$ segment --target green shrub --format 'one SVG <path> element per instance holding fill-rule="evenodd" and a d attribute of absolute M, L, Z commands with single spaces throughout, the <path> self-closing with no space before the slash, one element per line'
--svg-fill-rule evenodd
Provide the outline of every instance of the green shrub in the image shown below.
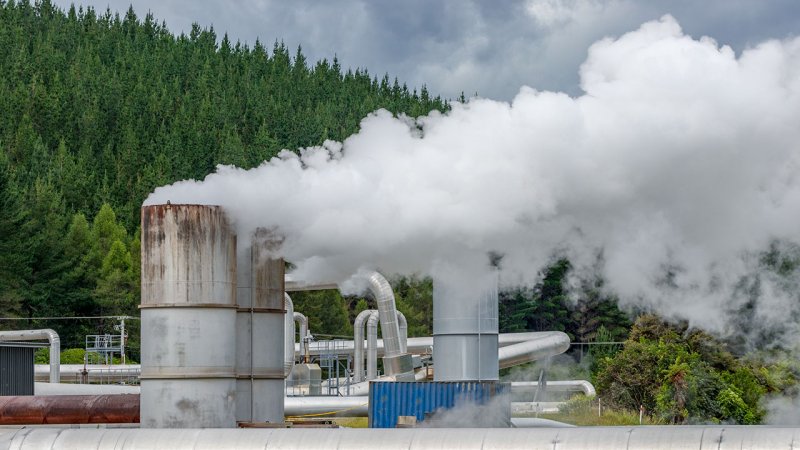
<path fill-rule="evenodd" d="M 80 348 L 69 348 L 61 351 L 60 362 L 62 364 L 84 364 L 84 358 L 85 350 Z M 41 348 L 35 352 L 34 359 L 34 364 L 49 364 L 49 354 L 50 356 L 49 348 Z"/>

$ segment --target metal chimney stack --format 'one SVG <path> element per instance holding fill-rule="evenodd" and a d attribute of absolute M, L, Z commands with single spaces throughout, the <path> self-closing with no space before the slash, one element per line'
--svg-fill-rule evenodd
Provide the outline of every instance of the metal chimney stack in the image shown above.
<path fill-rule="evenodd" d="M 141 332 L 141 427 L 146 428 L 235 428 L 236 388 L 236 236 L 220 206 L 168 205 L 144 206 L 141 211 L 142 243 Z"/>
<path fill-rule="evenodd" d="M 486 268 L 481 274 L 468 276 L 456 270 L 442 270 L 434 277 L 433 294 L 433 330 L 434 336 L 433 357 L 435 364 L 434 381 L 486 381 L 499 380 L 498 343 L 498 276 L 495 268 Z"/>

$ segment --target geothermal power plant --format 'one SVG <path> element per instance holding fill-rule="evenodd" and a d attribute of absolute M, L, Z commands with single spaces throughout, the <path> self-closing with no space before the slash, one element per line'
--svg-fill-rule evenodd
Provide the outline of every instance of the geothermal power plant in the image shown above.
<path fill-rule="evenodd" d="M 800 429 L 788 427 L 696 426 L 574 427 L 556 422 L 513 417 L 520 411 L 532 411 L 542 402 L 518 401 L 524 392 L 581 391 L 594 396 L 592 384 L 583 380 L 506 383 L 501 381 L 498 370 L 564 353 L 569 347 L 569 337 L 559 332 L 498 334 L 497 272 L 488 264 L 484 276 L 434 279 L 433 336 L 408 338 L 406 319 L 397 311 L 391 286 L 380 272 L 358 274 L 377 309 L 359 312 L 354 324 L 354 337 L 331 347 L 327 341 L 311 341 L 307 318 L 291 304 L 294 291 L 337 288 L 335 284 L 288 279 L 280 250 L 284 238 L 264 228 L 241 237 L 221 206 L 168 204 L 143 206 L 141 216 L 141 365 L 127 368 L 138 374 L 140 386 L 58 384 L 71 368 L 58 365 L 58 336 L 50 330 L 0 333 L 0 342 L 48 339 L 52 356 L 49 383 L 36 383 L 36 396 L 0 397 L 0 449 L 172 449 L 290 449 L 544 448 L 553 449 L 683 448 L 800 448 Z M 333 416 L 369 416 L 369 429 L 308 428 L 298 425 Z M 337 363 L 322 367 L 319 362 L 335 354 Z"/>

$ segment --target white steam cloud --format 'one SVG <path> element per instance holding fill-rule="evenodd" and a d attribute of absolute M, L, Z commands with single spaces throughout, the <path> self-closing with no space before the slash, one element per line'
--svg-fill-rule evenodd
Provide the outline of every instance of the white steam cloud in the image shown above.
<path fill-rule="evenodd" d="M 202 181 L 185 181 L 157 189 L 145 203 L 192 203 L 224 205 L 242 234 L 259 227 L 275 228 L 286 237 L 282 255 L 296 264 L 299 278 L 343 280 L 361 268 L 377 268 L 387 273 L 433 273 L 441 264 L 488 260 L 487 253 L 502 254 L 502 279 L 510 285 L 536 273 L 556 254 L 567 255 L 577 268 L 599 270 L 624 304 L 644 304 L 667 316 L 683 318 L 713 331 L 726 332 L 725 311 L 737 308 L 747 300 L 736 300 L 742 277 L 758 267 L 758 254 L 774 242 L 800 243 L 800 39 L 764 42 L 739 54 L 711 39 L 686 36 L 673 18 L 668 15 L 616 39 L 604 39 L 591 46 L 581 72 L 583 95 L 576 97 L 523 87 L 511 104 L 481 98 L 455 105 L 446 115 L 434 112 L 415 121 L 378 111 L 363 120 L 360 132 L 343 141 L 301 150 L 300 157 L 288 151 L 250 171 L 223 166 Z M 769 287 L 768 279 L 759 284 L 764 299 L 751 312 L 766 326 L 800 312 L 797 295 Z"/>

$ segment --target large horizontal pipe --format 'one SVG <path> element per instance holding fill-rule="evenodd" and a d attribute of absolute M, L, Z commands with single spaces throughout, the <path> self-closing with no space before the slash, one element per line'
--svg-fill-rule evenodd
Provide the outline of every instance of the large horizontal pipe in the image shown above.
<path fill-rule="evenodd" d="M 351 396 L 340 397 L 332 396 L 285 396 L 285 416 L 307 416 L 312 415 L 316 417 L 338 416 L 347 417 L 366 417 L 368 413 L 368 382 L 355 384 L 351 388 Z M 92 396 L 99 397 L 123 397 L 123 393 L 126 397 L 136 397 L 138 406 L 139 386 L 95 385 L 80 385 L 68 384 L 50 385 L 46 383 L 36 383 L 36 389 L 37 395 L 42 394 L 71 398 Z M 560 403 L 536 403 L 522 402 L 512 404 L 512 415 L 516 410 L 520 414 L 546 410 L 555 410 Z M 135 422 L 116 422 L 119 423 L 138 423 L 138 414 Z M 24 397 L 28 399 L 42 397 Z"/>
<path fill-rule="evenodd" d="M 567 349 L 569 345 L 568 336 L 560 332 L 501 333 L 498 338 L 500 364 L 501 368 L 524 363 L 561 353 Z M 141 370 L 139 365 L 122 365 L 102 366 L 88 366 L 89 380 L 120 381 L 138 376 Z M 407 339 L 407 352 L 417 354 L 429 353 L 433 343 L 433 337 L 416 337 Z M 61 365 L 61 373 L 65 379 L 73 379 L 78 382 L 84 369 L 84 365 Z M 318 355 L 322 353 L 330 353 L 329 347 L 317 341 L 309 343 L 309 355 Z M 354 354 L 354 341 L 341 341 L 341 348 L 337 348 L 337 352 L 344 354 Z M 378 356 L 383 356 L 383 340 L 377 339 L 377 350 Z M 37 364 L 36 373 L 46 374 L 47 366 Z M 302 355 L 304 350 L 300 344 L 295 344 L 295 351 Z"/>
<path fill-rule="evenodd" d="M 515 344 L 499 348 L 498 353 L 499 364 L 501 369 L 510 367 L 556 355 L 563 353 L 568 350 L 570 343 L 570 339 L 565 333 L 559 332 L 548 332 L 531 339 Z"/>
<path fill-rule="evenodd" d="M 62 364 L 59 371 L 61 381 L 78 383 L 85 382 L 97 382 L 106 383 L 124 381 L 138 378 L 141 372 L 140 365 L 127 364 L 103 365 Z M 35 364 L 34 369 L 35 381 L 46 381 L 49 379 L 50 369 L 48 365 L 40 364 Z M 84 379 L 84 369 L 86 371 Z"/>
<path fill-rule="evenodd" d="M 338 290 L 338 285 L 334 283 L 327 282 L 317 283 L 310 283 L 303 281 L 299 281 L 291 280 L 288 276 L 285 280 L 285 291 L 288 292 L 307 291 L 322 290 Z"/>
<path fill-rule="evenodd" d="M 544 427 L 551 428 L 555 427 L 560 428 L 574 428 L 575 425 L 548 419 L 525 417 L 511 417 L 511 426 L 514 428 L 540 428 Z"/>
<path fill-rule="evenodd" d="M 43 383 L 41 382 L 34 382 L 34 395 L 40 396 L 59 395 L 103 395 L 126 394 L 134 394 L 138 395 L 141 388 L 137 385 L 97 384 Z"/>
<path fill-rule="evenodd" d="M 545 385 L 545 390 L 553 392 L 560 392 L 581 391 L 587 396 L 596 396 L 596 391 L 594 387 L 589 381 L 583 380 L 559 380 L 557 381 L 547 381 Z M 534 381 L 530 382 L 523 381 L 521 382 L 511 382 L 512 392 L 516 392 L 535 391 L 539 389 L 539 383 Z"/>
<path fill-rule="evenodd" d="M 121 394 L 119 395 L 68 395 L 46 396 L 0 396 L 0 425 L 70 424 L 139 423 L 139 395 L 133 394 Z"/>
<path fill-rule="evenodd" d="M 336 416 L 349 417 L 366 417 L 368 414 L 368 396 L 362 396 L 339 397 L 331 396 L 308 396 L 306 397 L 285 397 L 285 401 L 284 412 L 286 416 L 295 417 L 309 416 L 318 417 L 332 417 Z"/>
<path fill-rule="evenodd" d="M 503 333 L 498 335 L 498 345 L 501 349 L 511 345 L 533 340 L 540 340 L 549 337 L 556 337 L 561 340 L 569 337 L 561 332 L 523 332 L 521 333 Z M 428 336 L 426 337 L 411 337 L 407 339 L 407 352 L 414 354 L 423 354 L 430 353 L 433 345 L 433 337 Z M 311 355 L 316 355 L 330 353 L 330 348 L 319 341 L 311 342 L 309 350 Z M 336 343 L 342 347 L 337 347 L 337 352 L 344 354 L 353 354 L 354 350 L 354 346 L 353 341 L 344 340 Z M 378 339 L 378 356 L 384 356 L 384 348 L 383 339 Z M 297 344 L 294 351 L 300 351 Z"/>
<path fill-rule="evenodd" d="M 379 448 L 383 450 L 432 449 L 553 449 L 566 450 L 575 449 L 614 450 L 622 448 L 633 449 L 755 449 L 796 448 L 800 437 L 800 428 L 732 426 L 627 426 L 623 427 L 531 428 L 507 429 L 475 428 L 354 429 L 133 429 L 126 428 L 108 429 L 68 429 L 26 428 L 0 431 L 0 449 L 52 449 L 59 448 L 124 449 L 128 450 L 145 449 L 258 449 L 354 449 Z"/>

